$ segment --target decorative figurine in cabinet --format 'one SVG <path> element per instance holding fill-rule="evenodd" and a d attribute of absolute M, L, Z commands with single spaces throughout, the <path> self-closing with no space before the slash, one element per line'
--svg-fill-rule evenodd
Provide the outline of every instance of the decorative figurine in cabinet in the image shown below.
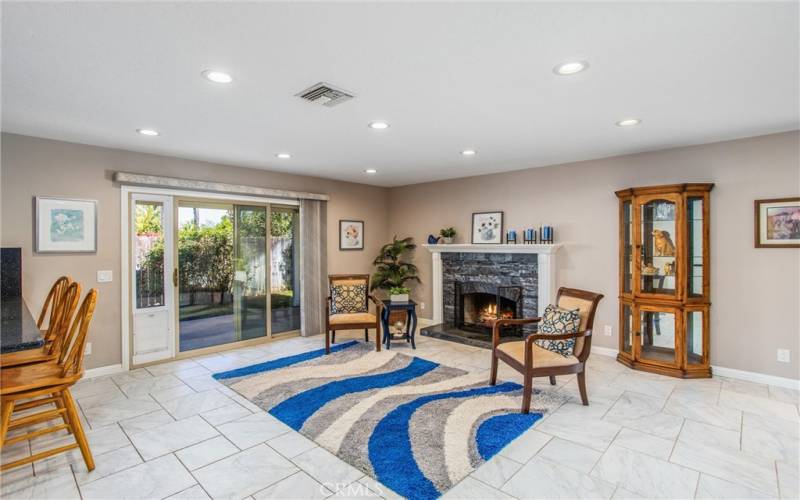
<path fill-rule="evenodd" d="M 711 377 L 709 357 L 710 269 L 709 234 L 711 184 L 696 183 L 632 188 L 615 192 L 619 200 L 619 219 L 620 345 L 617 360 L 631 368 L 683 378 Z"/>

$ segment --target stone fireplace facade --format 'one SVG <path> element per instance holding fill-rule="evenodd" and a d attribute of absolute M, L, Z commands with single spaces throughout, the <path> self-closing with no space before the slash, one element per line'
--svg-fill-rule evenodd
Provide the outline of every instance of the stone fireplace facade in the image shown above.
<path fill-rule="evenodd" d="M 536 254 L 510 253 L 453 252 L 442 254 L 442 323 L 448 328 L 463 328 L 465 311 L 474 313 L 473 298 L 467 297 L 494 296 L 501 300 L 500 309 L 507 311 L 513 306 L 514 317 L 538 317 L 538 263 Z"/>

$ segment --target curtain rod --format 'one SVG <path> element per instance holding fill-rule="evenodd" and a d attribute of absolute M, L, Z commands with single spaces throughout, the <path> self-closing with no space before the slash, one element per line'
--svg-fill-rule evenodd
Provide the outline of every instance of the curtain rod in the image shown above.
<path fill-rule="evenodd" d="M 296 191 L 214 182 L 169 177 L 117 171 L 113 174 L 113 180 L 118 183 L 128 185 L 184 189 L 200 191 L 259 196 L 292 199 L 307 199 L 325 201 L 329 201 L 329 195 Z"/>

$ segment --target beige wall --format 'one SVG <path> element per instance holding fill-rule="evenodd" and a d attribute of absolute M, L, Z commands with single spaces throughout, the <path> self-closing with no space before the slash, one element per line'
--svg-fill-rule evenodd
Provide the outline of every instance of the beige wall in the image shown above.
<path fill-rule="evenodd" d="M 421 242 L 441 228 L 452 225 L 458 230 L 458 242 L 469 242 L 471 213 L 477 211 L 504 210 L 506 227 L 520 230 L 543 223 L 554 225 L 557 240 L 565 245 L 559 255 L 558 284 L 598 291 L 605 295 L 596 319 L 595 345 L 616 349 L 618 326 L 617 275 L 618 223 L 615 190 L 635 186 L 690 182 L 713 182 L 711 213 L 711 284 L 712 288 L 711 339 L 711 360 L 714 365 L 798 379 L 800 352 L 800 249 L 755 249 L 753 243 L 753 200 L 800 195 L 800 136 L 795 132 L 781 134 L 527 170 L 416 185 L 392 189 L 390 225 L 393 234 L 412 237 Z M 426 250 L 418 248 L 414 260 L 421 270 L 422 283 L 415 295 L 428 306 L 420 316 L 431 318 L 431 256 Z M 791 348 L 792 363 L 777 363 L 777 348 Z M 603 325 L 613 325 L 613 337 L 602 336 Z"/>
<path fill-rule="evenodd" d="M 120 279 L 120 189 L 110 181 L 113 171 L 122 171 L 325 193 L 330 195 L 328 210 L 328 272 L 370 272 L 372 259 L 388 235 L 388 190 L 371 186 L 186 160 L 48 140 L 9 134 L 2 134 L 2 169 L 0 173 L 2 204 L 2 246 L 23 248 L 23 296 L 32 311 L 38 311 L 52 282 L 59 275 L 68 274 L 83 284 L 84 288 L 98 287 L 100 295 L 89 338 L 93 345 L 93 353 L 85 359 L 88 368 L 117 364 L 121 362 Z M 98 201 L 98 252 L 91 255 L 37 255 L 32 252 L 33 230 L 33 199 L 36 195 L 94 199 Z M 342 252 L 338 250 L 338 219 L 365 220 L 365 250 Z M 96 270 L 113 270 L 114 282 L 96 283 Z"/>

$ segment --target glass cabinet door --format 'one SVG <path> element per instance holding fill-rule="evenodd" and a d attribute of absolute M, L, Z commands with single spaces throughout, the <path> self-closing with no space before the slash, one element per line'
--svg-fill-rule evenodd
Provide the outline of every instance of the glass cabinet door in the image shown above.
<path fill-rule="evenodd" d="M 622 302 L 620 304 L 620 328 L 621 332 L 620 343 L 620 351 L 630 357 L 633 357 L 633 343 L 634 319 L 632 306 L 630 303 Z"/>
<path fill-rule="evenodd" d="M 622 226 L 621 230 L 622 234 L 621 263 L 622 274 L 621 279 L 623 295 L 632 293 L 633 261 L 633 212 L 632 203 L 629 199 L 622 202 L 621 210 L 622 212 Z"/>
<path fill-rule="evenodd" d="M 638 209 L 640 222 L 639 271 L 639 292 L 649 294 L 675 296 L 677 292 L 676 273 L 676 261 L 678 253 L 677 228 L 676 217 L 679 204 L 679 197 L 672 197 L 668 195 L 658 199 L 647 199 L 640 203 Z"/>
<path fill-rule="evenodd" d="M 676 350 L 676 335 L 680 328 L 678 323 L 681 319 L 678 310 L 666 307 L 662 308 L 651 306 L 641 306 L 639 313 L 639 322 L 636 334 L 639 339 L 639 350 L 638 359 L 644 361 L 652 361 L 673 366 L 677 365 Z"/>
<path fill-rule="evenodd" d="M 707 257 L 704 253 L 706 233 L 705 235 L 704 216 L 705 200 L 703 196 L 690 196 L 687 200 L 687 237 L 688 245 L 687 266 L 687 298 L 692 299 L 701 299 L 706 295 L 705 287 L 706 277 L 705 261 Z"/>
<path fill-rule="evenodd" d="M 708 311 L 707 307 L 700 307 L 686 310 L 686 340 L 686 347 L 687 367 L 694 365 L 702 365 L 706 364 L 707 349 L 705 347 L 707 337 L 708 323 Z"/>

